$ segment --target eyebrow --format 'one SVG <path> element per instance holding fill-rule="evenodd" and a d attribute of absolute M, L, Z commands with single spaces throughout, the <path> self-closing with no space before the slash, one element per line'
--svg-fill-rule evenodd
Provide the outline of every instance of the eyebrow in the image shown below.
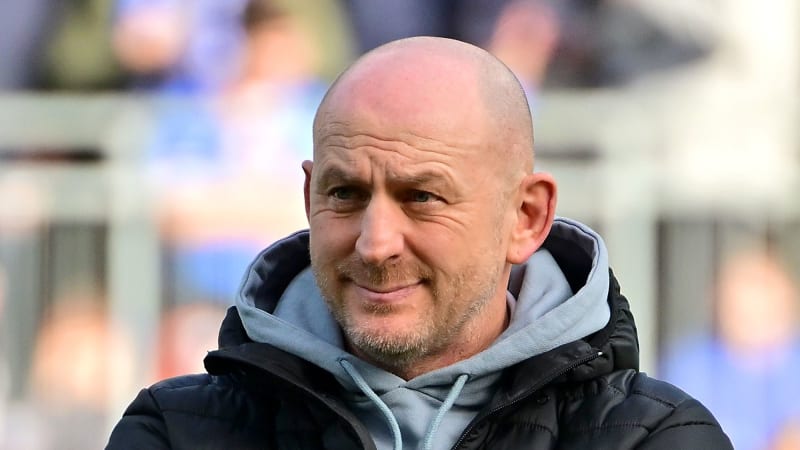
<path fill-rule="evenodd" d="M 445 188 L 451 184 L 449 178 L 443 174 L 428 170 L 424 170 L 418 172 L 388 177 L 388 182 L 393 185 L 410 186 L 428 186 L 433 185 L 440 188 Z M 360 186 L 369 184 L 350 171 L 335 164 L 324 169 L 318 180 L 318 186 L 324 188 L 336 184 L 342 184 Z"/>
<path fill-rule="evenodd" d="M 341 167 L 333 165 L 335 166 L 330 166 L 324 169 L 318 180 L 318 186 L 325 188 L 334 184 L 344 183 L 349 185 L 354 184 L 363 184 L 363 182 L 359 181 L 356 176 Z"/>
<path fill-rule="evenodd" d="M 447 180 L 442 174 L 429 171 L 423 171 L 418 173 L 414 173 L 407 175 L 394 178 L 393 181 L 403 184 L 412 185 L 428 185 L 433 184 L 437 185 L 446 184 Z"/>

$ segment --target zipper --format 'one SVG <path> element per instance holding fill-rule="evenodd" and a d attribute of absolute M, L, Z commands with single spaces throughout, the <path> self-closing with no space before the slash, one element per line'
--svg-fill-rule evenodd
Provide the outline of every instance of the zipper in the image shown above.
<path fill-rule="evenodd" d="M 477 425 L 483 422 L 491 416 L 496 414 L 501 411 L 512 407 L 522 401 L 528 398 L 544 386 L 553 380 L 563 375 L 579 366 L 587 363 L 603 355 L 603 351 L 596 351 L 593 353 L 585 356 L 579 359 L 574 361 L 567 366 L 543 378 L 526 392 L 510 402 L 499 406 L 489 411 L 481 417 L 476 419 L 467 427 L 451 449 L 456 450 L 461 446 L 468 436 Z"/>

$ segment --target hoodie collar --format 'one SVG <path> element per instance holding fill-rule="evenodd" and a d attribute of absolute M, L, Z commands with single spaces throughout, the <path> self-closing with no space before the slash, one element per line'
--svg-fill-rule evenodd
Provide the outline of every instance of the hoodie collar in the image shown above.
<path fill-rule="evenodd" d="M 422 396 L 434 395 L 439 401 L 437 418 L 441 419 L 453 404 L 470 405 L 474 386 L 491 397 L 502 369 L 514 365 L 509 375 L 514 387 L 493 401 L 526 395 L 535 379 L 540 383 L 590 365 L 597 369 L 607 366 L 608 357 L 599 357 L 594 345 L 599 334 L 606 340 L 613 340 L 614 336 L 605 332 L 617 326 L 618 314 L 609 321 L 609 308 L 605 300 L 609 296 L 607 258 L 602 240 L 592 231 L 579 223 L 559 218 L 543 247 L 527 264 L 513 268 L 508 290 L 516 297 L 515 313 L 507 330 L 490 349 L 469 359 L 407 381 L 394 376 L 357 358 L 343 350 L 339 328 L 325 308 L 308 267 L 308 232 L 300 232 L 278 242 L 260 254 L 245 277 L 237 303 L 239 323 L 232 325 L 238 332 L 224 329 L 220 339 L 222 347 L 241 340 L 264 342 L 307 361 L 332 374 L 341 386 L 351 393 L 373 394 L 379 398 L 395 389 L 418 391 Z M 391 427 L 393 417 L 396 426 L 398 419 L 390 409 L 384 424 L 391 429 L 397 446 L 396 427 Z M 424 441 L 430 444 L 437 431 L 435 427 L 426 431 Z M 210 370 L 223 355 L 211 355 L 207 361 Z M 545 329 L 552 323 L 561 324 L 550 330 Z M 592 334 L 591 344 L 583 339 Z M 477 403 L 484 404 L 489 399 L 481 398 Z M 401 416 L 401 425 L 409 420 Z M 248 336 L 241 335 L 242 325 Z M 559 338 L 572 342 L 565 345 Z M 533 363 L 538 370 L 530 372 Z"/>
<path fill-rule="evenodd" d="M 408 381 L 392 376 L 344 351 L 340 329 L 329 313 L 308 267 L 308 232 L 299 232 L 275 244 L 260 254 L 245 277 L 236 305 L 248 336 L 256 342 L 266 342 L 307 359 L 334 374 L 350 390 L 357 390 L 350 376 L 346 376 L 337 360 L 343 358 L 349 360 L 372 382 L 372 377 L 381 380 L 375 389 L 392 389 L 407 383 L 417 389 L 432 385 L 451 384 L 460 375 L 465 373 L 476 379 L 482 374 L 497 372 L 508 366 L 598 331 L 608 322 L 609 310 L 605 301 L 608 292 L 607 257 L 602 239 L 588 227 L 567 219 L 557 218 L 544 247 L 525 264 L 513 268 L 508 289 L 518 301 L 509 327 L 492 347 L 466 360 Z"/>

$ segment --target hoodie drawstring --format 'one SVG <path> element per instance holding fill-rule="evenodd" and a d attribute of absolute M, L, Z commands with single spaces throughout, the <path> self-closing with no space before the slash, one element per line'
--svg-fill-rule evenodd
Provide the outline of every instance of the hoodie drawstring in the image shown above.
<path fill-rule="evenodd" d="M 438 411 L 436 416 L 429 426 L 424 439 L 422 448 L 425 450 L 432 450 L 433 438 L 446 413 L 450 410 L 458 396 L 459 396 L 468 379 L 468 374 L 460 374 Z"/>
<path fill-rule="evenodd" d="M 389 408 L 369 386 L 366 381 L 349 361 L 343 359 L 339 361 L 341 366 L 352 379 L 356 385 L 379 409 L 387 420 L 393 436 L 394 442 L 393 450 L 402 450 L 402 438 L 398 422 Z"/>
<path fill-rule="evenodd" d="M 370 387 L 364 378 L 350 362 L 342 358 L 339 363 L 356 385 L 379 409 L 384 416 L 389 426 L 393 436 L 394 443 L 393 450 L 402 450 L 403 445 L 401 432 L 396 418 L 390 409 Z M 459 375 L 447 396 L 438 410 L 436 415 L 430 424 L 424 438 L 422 448 L 424 450 L 431 450 L 433 445 L 433 439 L 446 413 L 450 410 L 463 389 L 469 377 L 466 373 Z"/>

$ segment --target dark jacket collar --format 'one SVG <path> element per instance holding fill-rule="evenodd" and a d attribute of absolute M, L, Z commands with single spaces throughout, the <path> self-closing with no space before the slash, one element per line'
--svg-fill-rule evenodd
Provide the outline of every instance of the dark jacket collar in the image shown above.
<path fill-rule="evenodd" d="M 611 281 L 607 299 L 611 313 L 610 320 L 604 328 L 588 337 L 562 346 L 518 364 L 510 374 L 507 394 L 514 398 L 540 385 L 556 379 L 584 380 L 622 369 L 638 369 L 638 344 L 635 325 L 627 300 L 621 295 L 619 286 L 613 274 L 609 273 Z M 260 276 L 261 282 L 256 284 L 255 291 L 240 293 L 256 299 L 256 306 L 269 312 L 273 311 L 283 292 L 294 277 L 309 265 L 308 231 L 301 231 L 275 243 L 258 256 L 252 276 Z M 317 377 L 327 373 L 301 359 L 275 349 L 268 345 L 255 343 L 247 336 L 235 307 L 231 307 L 222 325 L 219 336 L 220 351 L 210 353 L 206 363 L 210 371 L 218 372 L 223 370 L 225 358 L 241 363 L 248 361 L 252 364 L 274 372 L 267 364 L 272 357 L 282 360 L 292 359 L 295 375 L 314 373 Z M 592 258 L 585 249 L 567 239 L 551 235 L 544 244 L 556 260 L 574 291 L 580 289 L 590 270 Z M 300 382 L 305 376 L 293 376 L 294 382 Z M 271 357 L 262 354 L 268 347 Z"/>

